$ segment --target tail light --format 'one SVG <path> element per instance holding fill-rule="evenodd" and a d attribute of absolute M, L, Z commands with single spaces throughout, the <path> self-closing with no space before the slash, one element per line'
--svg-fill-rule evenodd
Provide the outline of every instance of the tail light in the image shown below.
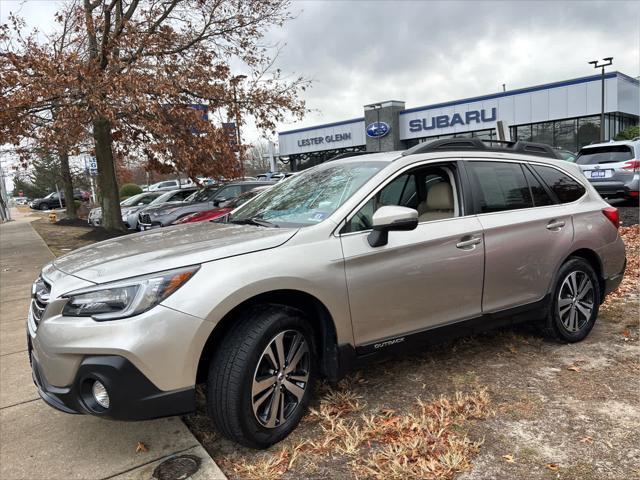
<path fill-rule="evenodd" d="M 602 212 L 613 225 L 618 229 L 620 224 L 619 219 L 619 212 L 617 208 L 613 207 L 607 207 L 602 210 Z"/>
<path fill-rule="evenodd" d="M 639 170 L 640 170 L 640 160 L 629 160 L 631 161 L 626 161 L 622 167 L 620 168 L 627 170 L 632 170 L 635 172 Z"/>

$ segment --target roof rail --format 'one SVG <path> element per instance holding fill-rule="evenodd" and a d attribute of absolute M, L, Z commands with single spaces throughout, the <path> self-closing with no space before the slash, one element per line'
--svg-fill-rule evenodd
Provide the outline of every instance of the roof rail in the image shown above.
<path fill-rule="evenodd" d="M 451 139 L 442 139 L 421 143 L 403 152 L 402 156 L 424 153 L 442 151 L 482 151 L 509 152 L 539 156 L 557 159 L 558 155 L 550 145 L 539 143 L 519 141 L 512 142 L 508 141 L 488 140 L 482 140 L 478 138 L 455 138 Z"/>

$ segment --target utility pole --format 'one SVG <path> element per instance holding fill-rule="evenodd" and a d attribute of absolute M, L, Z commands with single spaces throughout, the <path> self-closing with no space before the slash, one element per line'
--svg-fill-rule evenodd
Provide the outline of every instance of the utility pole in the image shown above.
<path fill-rule="evenodd" d="M 596 69 L 601 68 L 601 104 L 600 127 L 600 141 L 603 142 L 605 141 L 605 119 L 604 115 L 605 109 L 605 67 L 612 65 L 613 57 L 606 57 L 602 59 L 603 63 L 599 63 L 599 61 L 597 60 L 587 62 L 595 67 Z"/>

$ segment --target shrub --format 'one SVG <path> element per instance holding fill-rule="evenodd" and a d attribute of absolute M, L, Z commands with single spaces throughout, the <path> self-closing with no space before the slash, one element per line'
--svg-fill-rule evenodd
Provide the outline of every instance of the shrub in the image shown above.
<path fill-rule="evenodd" d="M 119 192 L 120 198 L 128 197 L 142 193 L 142 190 L 138 185 L 130 183 L 129 183 L 122 185 Z"/>
<path fill-rule="evenodd" d="M 640 137 L 640 127 L 636 125 L 637 126 L 632 126 L 620 132 L 615 136 L 615 140 L 632 140 L 635 138 Z"/>

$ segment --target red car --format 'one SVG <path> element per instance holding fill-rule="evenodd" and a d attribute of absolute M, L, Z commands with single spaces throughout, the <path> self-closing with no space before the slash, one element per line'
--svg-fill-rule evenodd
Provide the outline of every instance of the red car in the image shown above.
<path fill-rule="evenodd" d="M 222 207 L 219 207 L 209 210 L 197 212 L 187 215 L 173 222 L 173 225 L 192 223 L 214 220 L 225 215 L 246 202 L 272 186 L 262 186 L 246 192 Z"/>

